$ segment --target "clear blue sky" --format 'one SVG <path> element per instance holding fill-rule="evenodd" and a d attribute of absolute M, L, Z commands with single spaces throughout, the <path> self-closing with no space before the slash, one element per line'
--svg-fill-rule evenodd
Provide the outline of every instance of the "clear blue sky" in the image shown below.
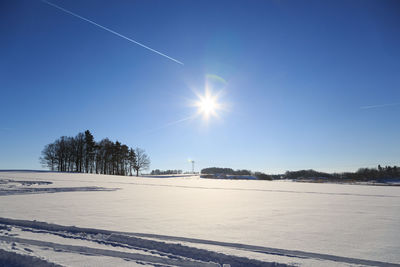
<path fill-rule="evenodd" d="M 183 62 L 183 66 L 40 1 L 5 0 L 0 2 L 0 169 L 40 169 L 39 158 L 42 147 L 63 135 L 74 135 L 87 129 L 92 131 L 96 140 L 108 137 L 131 146 L 144 148 L 152 159 L 151 169 L 191 169 L 188 158 L 196 160 L 196 169 L 213 166 L 238 168 L 271 173 L 310 168 L 326 171 L 343 171 L 376 164 L 400 164 L 400 1 L 394 1 L 176 1 L 73 1 L 51 0 L 56 4 Z M 196 112 L 188 103 L 196 98 L 193 89 L 202 92 L 207 74 L 217 75 L 227 81 L 221 101 L 229 104 L 229 110 L 221 113 L 219 119 L 211 119 L 206 123 L 200 118 L 169 125 Z"/>

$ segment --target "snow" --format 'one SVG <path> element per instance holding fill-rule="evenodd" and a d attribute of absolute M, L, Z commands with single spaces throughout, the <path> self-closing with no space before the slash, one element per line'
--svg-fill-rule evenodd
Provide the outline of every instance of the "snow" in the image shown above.
<path fill-rule="evenodd" d="M 6 218 L 43 221 L 57 224 L 122 232 L 155 234 L 154 238 L 166 236 L 179 237 L 174 241 L 200 248 L 207 248 L 227 254 L 235 254 L 265 261 L 274 261 L 291 264 L 321 265 L 324 261 L 329 265 L 334 264 L 327 255 L 344 258 L 335 260 L 335 264 L 349 264 L 352 260 L 366 260 L 400 264 L 400 187 L 359 185 L 300 183 L 285 181 L 229 180 L 202 179 L 197 176 L 190 176 L 167 178 L 133 177 L 45 172 L 11 172 L 0 172 L 0 180 L 10 179 L 16 181 L 47 181 L 53 183 L 47 184 L 16 185 L 17 189 L 22 187 L 37 188 L 61 188 L 50 194 L 25 194 L 0 196 L 0 217 Z M 212 241 L 243 244 L 268 248 L 269 253 L 258 253 L 254 251 Z M 94 188 L 111 189 L 107 191 L 82 191 L 62 192 L 64 188 Z M 304 253 L 315 253 L 304 260 Z M 196 239 L 211 241 L 206 244 Z M 271 249 L 278 249 L 278 253 L 273 254 Z M 288 254 L 297 256 L 288 258 Z"/>

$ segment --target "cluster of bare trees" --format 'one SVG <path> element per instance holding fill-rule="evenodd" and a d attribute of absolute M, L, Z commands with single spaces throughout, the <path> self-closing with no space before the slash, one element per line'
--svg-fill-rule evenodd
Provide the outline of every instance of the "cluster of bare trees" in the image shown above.
<path fill-rule="evenodd" d="M 140 170 L 148 169 L 150 165 L 150 159 L 143 149 L 138 148 L 134 149 L 117 141 L 115 142 L 111 141 L 107 138 L 103 139 L 99 142 L 95 142 L 93 135 L 88 130 L 83 133 L 79 133 L 74 137 L 62 136 L 54 142 L 45 146 L 42 152 L 40 159 L 42 165 L 53 171 L 70 172 L 79 172 L 118 175 L 131 175 L 135 170 L 138 177 Z"/>

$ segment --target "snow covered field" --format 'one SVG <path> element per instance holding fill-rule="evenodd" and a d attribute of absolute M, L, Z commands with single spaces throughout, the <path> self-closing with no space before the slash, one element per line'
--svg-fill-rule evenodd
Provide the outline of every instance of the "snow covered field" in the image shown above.
<path fill-rule="evenodd" d="M 339 266 L 358 265 L 393 266 L 400 265 L 400 187 L 355 185 L 301 183 L 279 181 L 225 180 L 201 179 L 197 176 L 166 178 L 143 178 L 85 174 L 16 171 L 4 172 L 0 173 L 0 221 L 0 249 L 36 256 L 58 264 L 69 266 L 102 265 L 133 266 L 138 265 L 215 266 L 229 263 L 233 266 L 260 266 L 275 262 L 292 265 L 317 266 Z M 51 229 L 32 220 L 56 224 Z M 87 229 L 72 230 L 63 226 L 74 226 Z M 7 219 L 27 220 L 22 222 Z"/>

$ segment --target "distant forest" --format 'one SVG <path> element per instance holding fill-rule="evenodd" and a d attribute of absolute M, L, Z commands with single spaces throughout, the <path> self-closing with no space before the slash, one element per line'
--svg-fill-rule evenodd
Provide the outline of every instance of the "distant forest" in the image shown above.
<path fill-rule="evenodd" d="M 74 137 L 63 136 L 52 143 L 46 145 L 42 151 L 40 159 L 41 164 L 53 171 L 90 173 L 116 175 L 131 175 L 135 170 L 138 177 L 140 170 L 148 169 L 150 165 L 150 159 L 143 149 L 137 148 L 133 149 L 117 141 L 113 142 L 106 138 L 96 143 L 91 132 L 87 130 L 83 133 L 79 133 Z"/>
<path fill-rule="evenodd" d="M 201 174 L 216 174 L 235 175 L 252 175 L 252 172 L 248 170 L 234 170 L 230 168 L 224 168 L 212 167 L 208 167 L 210 168 L 205 168 L 201 170 Z"/>
<path fill-rule="evenodd" d="M 283 174 L 273 175 L 267 174 L 260 172 L 252 172 L 249 170 L 234 170 L 230 168 L 223 168 L 213 167 L 202 169 L 200 174 L 206 175 L 204 174 L 218 175 L 222 174 L 227 175 L 252 175 L 261 180 L 289 179 L 296 180 L 332 181 L 369 181 L 373 180 L 382 181 L 397 179 L 400 179 L 400 167 L 394 166 L 384 166 L 378 165 L 378 168 L 361 168 L 354 172 L 332 173 L 319 172 L 311 169 L 310 170 L 288 171 Z"/>
<path fill-rule="evenodd" d="M 182 170 L 164 170 L 154 169 L 156 170 L 152 170 L 150 174 L 153 175 L 166 175 L 177 174 L 181 174 L 183 173 Z"/>
<path fill-rule="evenodd" d="M 340 181 L 355 181 L 386 180 L 400 179 L 400 167 L 394 166 L 387 166 L 383 167 L 379 164 L 377 168 L 361 168 L 354 172 L 333 173 L 329 173 L 319 172 L 312 170 L 290 171 L 286 172 L 284 176 L 287 179 L 322 179 Z"/>

